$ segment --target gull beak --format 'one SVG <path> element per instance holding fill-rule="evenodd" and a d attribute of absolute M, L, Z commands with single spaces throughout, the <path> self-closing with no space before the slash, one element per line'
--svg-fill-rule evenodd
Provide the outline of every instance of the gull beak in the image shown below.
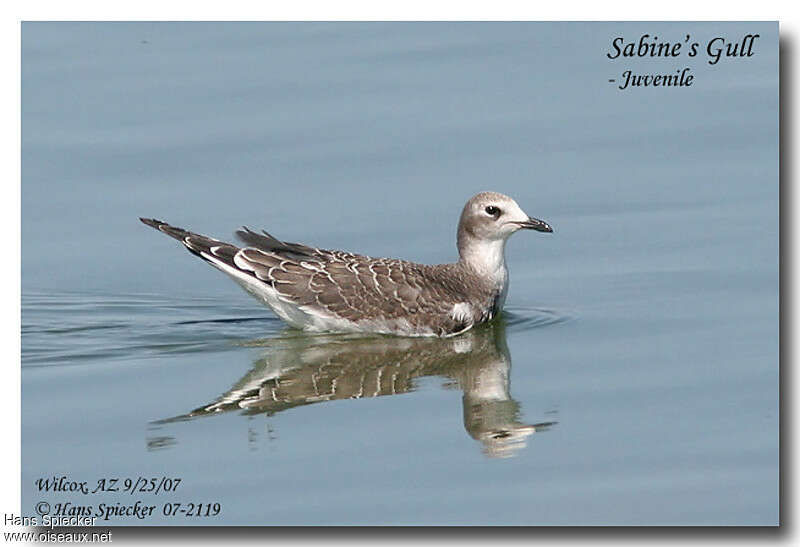
<path fill-rule="evenodd" d="M 542 220 L 531 217 L 526 221 L 515 222 L 520 228 L 537 230 L 536 231 L 552 233 L 553 231 L 552 227 L 546 222 Z"/>

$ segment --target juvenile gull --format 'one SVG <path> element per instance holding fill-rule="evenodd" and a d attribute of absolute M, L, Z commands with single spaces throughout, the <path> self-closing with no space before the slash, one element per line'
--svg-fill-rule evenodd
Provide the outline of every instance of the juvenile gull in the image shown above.
<path fill-rule="evenodd" d="M 261 235 L 246 228 L 235 233 L 246 245 L 240 247 L 175 227 L 156 219 L 140 218 L 142 222 L 182 242 L 187 249 L 230 276 L 249 293 L 270 307 L 277 315 L 291 326 L 312 332 L 364 332 L 410 336 L 454 336 L 495 317 L 503 307 L 508 288 L 508 273 L 504 256 L 505 244 L 510 235 L 523 228 L 552 233 L 552 228 L 544 221 L 530 217 L 510 197 L 494 192 L 483 192 L 471 197 L 464 207 L 458 224 L 457 243 L 460 259 L 455 264 L 425 265 L 397 259 L 375 258 L 343 251 L 319 249 L 300 244 L 280 241 L 263 230 Z"/>

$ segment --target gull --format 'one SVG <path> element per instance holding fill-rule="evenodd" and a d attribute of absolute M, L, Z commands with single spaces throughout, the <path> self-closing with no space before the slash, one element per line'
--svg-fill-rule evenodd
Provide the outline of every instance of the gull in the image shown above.
<path fill-rule="evenodd" d="M 228 275 L 246 291 L 271 309 L 290 326 L 312 332 L 353 332 L 411 336 L 455 336 L 496 317 L 503 308 L 508 290 L 508 271 L 505 260 L 505 246 L 509 236 L 522 229 L 552 232 L 551 226 L 545 221 L 528 216 L 512 198 L 496 192 L 481 192 L 470 198 L 462 210 L 457 231 L 458 261 L 452 264 L 426 265 L 398 259 L 376 258 L 339 250 L 327 250 L 279 240 L 265 231 L 257 233 L 245 227 L 235 233 L 245 245 L 241 247 L 182 229 L 152 218 L 139 218 L 142 222 L 179 241 L 192 253 Z"/>

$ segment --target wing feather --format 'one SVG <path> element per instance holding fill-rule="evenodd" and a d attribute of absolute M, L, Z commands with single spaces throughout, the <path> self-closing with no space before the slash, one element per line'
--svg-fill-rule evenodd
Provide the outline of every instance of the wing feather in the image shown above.
<path fill-rule="evenodd" d="M 281 241 L 264 231 L 260 234 L 245 227 L 235 233 L 248 246 L 240 247 L 178 228 L 158 220 L 141 218 L 142 222 L 182 242 L 189 251 L 219 267 L 218 261 L 272 288 L 280 300 L 292 304 L 309 313 L 325 315 L 355 323 L 368 321 L 409 326 L 416 329 L 432 329 L 433 333 L 443 335 L 460 332 L 485 319 L 477 313 L 479 306 L 470 306 L 476 313 L 468 317 L 461 313 L 454 313 L 454 306 L 469 300 L 469 281 L 458 278 L 464 273 L 399 260 L 374 258 L 342 251 L 319 249 L 300 244 Z M 488 293 L 480 297 L 492 298 Z"/>

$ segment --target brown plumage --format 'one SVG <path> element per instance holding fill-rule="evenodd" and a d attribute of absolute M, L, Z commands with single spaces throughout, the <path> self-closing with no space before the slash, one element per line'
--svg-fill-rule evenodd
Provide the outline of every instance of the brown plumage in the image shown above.
<path fill-rule="evenodd" d="M 239 247 L 181 229 L 158 220 L 142 218 L 142 222 L 182 242 L 190 252 L 206 260 L 232 277 L 250 293 L 268 305 L 290 325 L 312 331 L 350 331 L 419 336 L 449 336 L 461 333 L 475 325 L 492 319 L 502 307 L 507 287 L 507 274 L 503 254 L 505 239 L 520 228 L 552 231 L 546 223 L 529 217 L 522 212 L 513 200 L 496 193 L 482 193 L 473 197 L 464 208 L 459 226 L 458 240 L 461 259 L 456 263 L 430 266 L 397 259 L 375 258 L 347 252 L 314 248 L 305 245 L 280 241 L 267 233 L 259 234 L 246 228 L 237 232 L 237 236 L 247 245 Z"/>

